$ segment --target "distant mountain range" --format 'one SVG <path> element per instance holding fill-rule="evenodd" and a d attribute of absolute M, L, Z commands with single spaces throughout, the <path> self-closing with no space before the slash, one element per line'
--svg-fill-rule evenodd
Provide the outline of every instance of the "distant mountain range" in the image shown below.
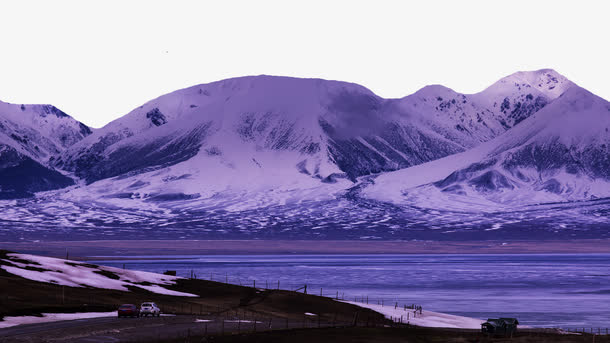
<path fill-rule="evenodd" d="M 402 99 L 383 99 L 361 86 L 345 82 L 266 76 L 243 77 L 190 87 L 155 99 L 95 131 L 49 105 L 16 105 L 0 103 L 0 199 L 0 236 L 16 239 L 74 234 L 84 237 L 105 237 L 119 233 L 139 238 L 143 231 L 161 237 L 220 238 L 224 237 L 392 239 L 450 239 L 604 237 L 610 232 L 606 199 L 610 199 L 610 104 L 549 69 L 511 74 L 478 94 L 460 94 L 440 85 L 428 86 Z M 24 230 L 2 231 L 15 223 Z"/>

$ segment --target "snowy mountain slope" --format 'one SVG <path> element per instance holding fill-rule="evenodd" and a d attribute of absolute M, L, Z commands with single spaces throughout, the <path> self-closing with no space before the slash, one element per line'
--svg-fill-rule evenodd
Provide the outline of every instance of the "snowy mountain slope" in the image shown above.
<path fill-rule="evenodd" d="M 62 154 L 55 165 L 74 172 L 89 182 L 130 172 L 161 167 L 185 161 L 200 153 L 210 156 L 218 156 L 229 150 L 292 152 L 299 161 L 283 167 L 293 172 L 309 174 L 319 180 L 346 173 L 351 179 L 375 171 L 390 170 L 453 153 L 463 148 L 424 127 L 397 125 L 384 110 L 387 101 L 376 96 L 361 86 L 339 82 L 310 79 L 297 79 L 278 77 L 259 76 L 233 79 L 193 87 L 163 96 L 148 103 L 124 117 L 108 125 Z M 424 146 L 427 150 L 421 157 L 412 151 Z M 255 157 L 249 155 L 242 158 L 256 166 Z"/>
<path fill-rule="evenodd" d="M 55 107 L 50 105 L 21 105 L 5 103 L 0 101 L 0 143 L 13 147 L 19 152 L 41 162 L 46 162 L 49 158 L 91 134 L 92 130 Z"/>
<path fill-rule="evenodd" d="M 0 102 L 0 199 L 32 196 L 34 192 L 60 188 L 74 184 L 73 180 L 47 166 L 49 160 L 69 146 L 81 140 L 92 132 L 88 127 L 72 118 L 54 106 L 48 105 L 18 105 Z"/>
<path fill-rule="evenodd" d="M 167 186 L 166 178 L 172 178 L 171 194 L 214 194 L 238 183 L 219 181 L 232 174 L 232 179 L 248 179 L 248 188 L 261 189 L 260 185 L 283 185 L 301 182 L 333 182 L 344 177 L 354 181 L 360 176 L 399 169 L 423 163 L 463 151 L 494 137 L 510 128 L 508 114 L 479 106 L 466 96 L 441 87 L 427 87 L 412 96 L 401 99 L 382 99 L 363 87 L 345 82 L 265 76 L 232 79 L 192 87 L 159 97 L 111 123 L 69 148 L 53 162 L 55 166 L 75 173 L 89 183 L 113 177 L 130 178 L 132 183 L 157 185 L 143 188 L 137 197 L 159 194 Z M 545 97 L 545 101 L 551 101 L 551 95 L 515 83 L 493 94 L 516 99 L 523 98 Z M 114 193 L 130 194 L 129 187 L 119 190 L 114 187 L 97 185 L 89 189 L 113 189 Z M 528 116 L 542 106 L 529 108 Z M 157 180 L 148 172 L 159 171 Z M 478 118 L 476 124 L 464 118 Z M 536 75 L 553 71 L 531 72 Z M 172 170 L 161 170 L 179 164 Z"/>
<path fill-rule="evenodd" d="M 586 200 L 610 197 L 610 152 L 608 147 L 610 142 L 610 103 L 577 86 L 571 86 L 557 99 L 518 126 L 493 140 L 469 151 L 415 167 L 379 176 L 374 185 L 364 191 L 364 195 L 372 198 L 399 203 L 408 203 L 431 208 L 441 208 L 471 211 L 495 211 L 504 209 L 508 206 L 523 206 L 531 204 Z"/>
<path fill-rule="evenodd" d="M 0 236 L 10 239 L 78 237 L 85 240 L 122 234 L 134 238 L 189 238 L 194 239 L 260 237 L 272 238 L 393 239 L 510 239 L 540 237 L 610 237 L 608 196 L 607 103 L 582 89 L 550 69 L 512 74 L 477 94 L 460 94 L 442 86 L 429 86 L 401 99 L 382 99 L 359 85 L 333 81 L 263 76 L 237 78 L 184 89 L 156 98 L 65 149 L 50 160 L 53 166 L 85 180 L 87 184 L 37 194 L 34 198 L 0 202 Z"/>
<path fill-rule="evenodd" d="M 382 124 L 367 122 L 369 126 L 385 128 L 372 137 L 367 137 L 343 150 L 345 155 L 357 160 L 349 160 L 345 163 L 338 163 L 341 169 L 351 175 L 359 176 L 412 166 L 437 159 L 442 155 L 448 155 L 469 149 L 500 135 L 541 109 L 575 84 L 549 68 L 530 72 L 519 72 L 504 78 L 480 93 L 469 95 L 461 94 L 440 85 L 427 86 L 412 95 L 399 99 L 386 100 L 381 105 L 369 104 L 371 108 L 377 105 L 387 122 Z M 367 156 L 367 150 L 357 147 L 362 142 L 376 148 L 381 157 L 394 162 L 394 165 L 380 167 L 369 161 L 365 164 L 372 167 L 350 173 L 353 165 L 362 165 L 358 159 Z M 343 141 L 332 136 L 332 131 L 328 131 L 331 138 L 331 153 L 334 143 Z M 390 158 L 397 153 L 403 158 Z M 397 134 L 408 139 L 396 139 Z M 388 152 L 387 146 L 394 148 Z"/>
<path fill-rule="evenodd" d="M 33 196 L 35 192 L 51 190 L 65 187 L 75 184 L 72 179 L 51 168 L 47 167 L 28 156 L 21 153 L 11 146 L 0 144 L 0 199 L 8 199 L 28 197 Z"/>
<path fill-rule="evenodd" d="M 452 141 L 456 141 L 466 148 L 471 148 L 489 140 L 503 133 L 538 111 L 558 97 L 566 90 L 575 85 L 570 81 L 550 68 L 536 71 L 524 72 L 518 72 L 501 79 L 483 91 L 475 94 L 461 94 L 440 85 L 427 86 L 415 93 L 400 100 L 398 105 L 411 112 L 418 113 L 434 127 L 436 132 L 441 132 Z"/>

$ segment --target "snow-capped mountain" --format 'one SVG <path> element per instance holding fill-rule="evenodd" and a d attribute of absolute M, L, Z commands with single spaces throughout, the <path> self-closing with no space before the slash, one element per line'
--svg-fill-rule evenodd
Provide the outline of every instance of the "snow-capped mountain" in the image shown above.
<path fill-rule="evenodd" d="M 382 99 L 363 87 L 343 82 L 263 76 L 237 78 L 189 88 L 159 97 L 106 126 L 69 148 L 53 162 L 56 167 L 70 171 L 90 182 L 122 175 L 138 175 L 182 163 L 181 174 L 169 175 L 162 171 L 158 172 L 165 179 L 197 179 L 184 185 L 193 193 L 218 188 L 219 178 L 229 174 L 255 184 L 269 182 L 262 174 L 282 174 L 284 179 L 299 179 L 304 175 L 318 182 L 333 182 L 345 176 L 354 182 L 360 176 L 399 169 L 427 162 L 471 148 L 502 133 L 523 118 L 536 112 L 558 94 L 537 85 L 554 81 L 553 87 L 564 87 L 570 83 L 551 71 L 543 70 L 528 78 L 517 74 L 500 81 L 499 85 L 476 95 L 462 95 L 440 86 L 427 87 L 404 99 Z M 149 194 L 159 193 L 161 189 L 146 189 Z M 149 183 L 152 175 L 148 174 L 145 182 Z M 272 179 L 283 179 L 276 175 Z"/>
<path fill-rule="evenodd" d="M 91 129 L 74 119 L 52 105 L 19 105 L 0 102 L 0 198 L 8 198 L 30 196 L 35 192 L 66 187 L 74 183 L 72 179 L 48 167 L 48 162 L 68 147 L 92 133 Z"/>
<path fill-rule="evenodd" d="M 467 210 L 497 211 L 508 206 L 521 206 L 544 203 L 591 200 L 610 197 L 610 103 L 577 86 L 572 86 L 552 102 L 519 125 L 500 136 L 471 150 L 412 168 L 382 175 L 376 179 L 376 184 L 365 191 L 374 198 L 414 204 L 421 206 Z"/>
<path fill-rule="evenodd" d="M 401 99 L 383 99 L 362 86 L 345 82 L 266 76 L 241 77 L 192 87 L 158 97 L 59 151 L 48 159 L 51 166 L 85 182 L 64 190 L 41 193 L 34 199 L 0 203 L 0 233 L 5 222 L 26 219 L 47 237 L 63 234 L 56 227 L 62 227 L 85 240 L 96 234 L 111 235 L 128 227 L 133 237 L 158 237 L 223 238 L 254 234 L 258 237 L 369 239 L 377 238 L 444 239 L 450 235 L 473 239 L 493 234 L 495 238 L 532 237 L 531 228 L 566 236 L 591 234 L 598 237 L 610 235 L 607 217 L 610 213 L 608 145 L 609 103 L 584 90 L 551 69 L 510 74 L 478 94 L 461 94 L 440 85 L 429 86 Z M 558 231 L 558 226 L 579 231 Z"/>
<path fill-rule="evenodd" d="M 52 105 L 22 105 L 0 102 L 0 142 L 14 148 L 20 153 L 30 156 L 38 161 L 45 162 L 51 157 L 62 152 L 68 147 L 81 140 L 92 133 L 91 129 Z"/>

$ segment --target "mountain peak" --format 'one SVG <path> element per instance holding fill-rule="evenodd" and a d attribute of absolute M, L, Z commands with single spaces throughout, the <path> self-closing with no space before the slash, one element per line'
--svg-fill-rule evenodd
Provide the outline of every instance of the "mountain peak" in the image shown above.
<path fill-rule="evenodd" d="M 575 84 L 562 75 L 552 69 L 541 69 L 533 71 L 520 71 L 507 76 L 501 79 L 483 91 L 482 93 L 489 94 L 505 92 L 509 89 L 517 88 L 520 92 L 525 89 L 530 89 L 535 90 L 550 99 L 555 99 L 568 89 L 575 85 Z"/>
<path fill-rule="evenodd" d="M 91 129 L 53 105 L 29 104 L 14 104 L 0 101 L 0 144 L 6 144 L 35 159 L 42 161 L 72 145 L 92 133 Z"/>
<path fill-rule="evenodd" d="M 372 91 L 361 85 L 344 81 L 328 80 L 317 78 L 303 78 L 284 76 L 280 76 L 261 74 L 262 75 L 241 76 L 193 86 L 186 89 L 200 89 L 211 94 L 220 92 L 224 95 L 234 95 L 239 92 L 277 93 L 304 94 L 310 94 L 319 92 L 320 90 L 331 91 L 352 91 L 374 95 Z"/>
<path fill-rule="evenodd" d="M 428 85 L 423 87 L 414 93 L 413 95 L 416 95 L 420 97 L 435 97 L 441 95 L 453 95 L 457 94 L 455 91 L 445 86 L 438 84 L 431 84 L 433 85 Z"/>

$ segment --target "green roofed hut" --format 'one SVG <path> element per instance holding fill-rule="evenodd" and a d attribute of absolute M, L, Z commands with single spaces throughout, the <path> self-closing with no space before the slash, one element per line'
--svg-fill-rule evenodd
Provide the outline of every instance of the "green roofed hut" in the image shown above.
<path fill-rule="evenodd" d="M 482 323 L 481 329 L 483 333 L 487 333 L 493 335 L 502 335 L 507 336 L 511 335 L 517 331 L 517 327 L 519 323 L 516 318 L 503 318 L 493 319 L 489 318 L 486 322 Z"/>

